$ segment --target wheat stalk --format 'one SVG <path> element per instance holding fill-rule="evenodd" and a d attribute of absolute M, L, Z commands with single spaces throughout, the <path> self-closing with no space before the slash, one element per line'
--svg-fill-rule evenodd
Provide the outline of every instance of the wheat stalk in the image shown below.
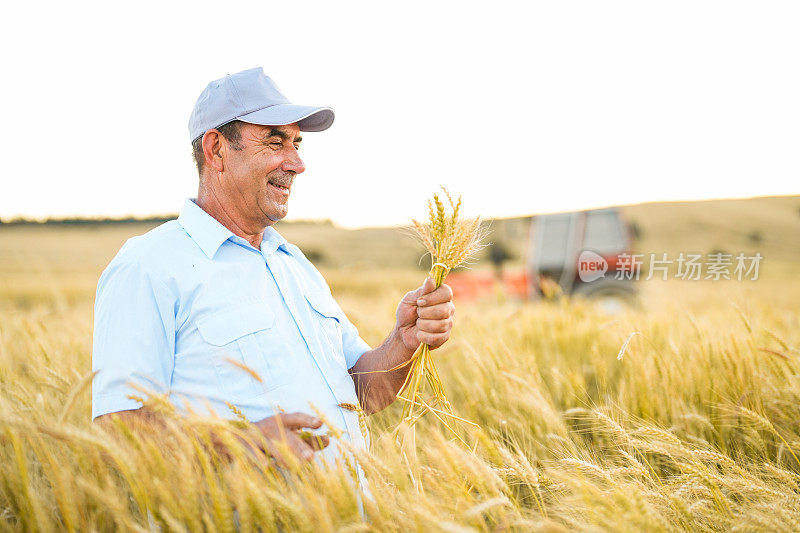
<path fill-rule="evenodd" d="M 429 218 L 426 224 L 414 219 L 412 222 L 418 237 L 431 257 L 432 264 L 429 275 L 434 281 L 437 288 L 442 285 L 448 273 L 453 269 L 466 263 L 483 247 L 486 234 L 482 228 L 480 218 L 468 219 L 459 218 L 461 203 L 461 196 L 455 202 L 446 188 L 442 188 L 450 208 L 450 214 L 446 214 L 446 207 L 437 194 L 433 194 L 433 199 L 428 201 Z M 461 441 L 465 442 L 454 427 L 459 423 L 474 424 L 454 414 L 430 352 L 430 346 L 422 343 L 410 359 L 410 369 L 397 397 L 403 400 L 402 422 L 411 427 L 412 435 L 414 424 L 426 413 L 431 413 Z M 426 399 L 423 395 L 426 388 L 432 396 Z"/>

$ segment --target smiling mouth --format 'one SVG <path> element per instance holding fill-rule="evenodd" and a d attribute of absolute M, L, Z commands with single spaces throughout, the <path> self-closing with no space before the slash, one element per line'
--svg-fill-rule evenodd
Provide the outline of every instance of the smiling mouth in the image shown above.
<path fill-rule="evenodd" d="M 270 186 L 276 189 L 281 193 L 285 195 L 288 195 L 290 191 L 292 183 L 292 180 L 280 180 L 281 182 L 276 179 L 272 179 L 267 182 Z"/>

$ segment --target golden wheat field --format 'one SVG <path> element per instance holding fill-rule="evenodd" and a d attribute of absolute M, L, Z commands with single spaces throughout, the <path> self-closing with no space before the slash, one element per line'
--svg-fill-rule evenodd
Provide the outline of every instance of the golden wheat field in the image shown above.
<path fill-rule="evenodd" d="M 481 426 L 467 432 L 471 450 L 456 441 L 430 416 L 417 423 L 418 458 L 406 461 L 388 430 L 400 419 L 398 404 L 368 419 L 372 450 L 358 458 L 370 483 L 371 495 L 360 495 L 351 487 L 348 463 L 326 470 L 298 465 L 279 471 L 252 459 L 233 440 L 240 428 L 228 422 L 171 418 L 164 435 L 141 435 L 121 425 L 105 432 L 90 422 L 92 304 L 97 276 L 127 237 L 142 230 L 137 228 L 0 228 L 0 530 L 19 531 L 796 531 L 800 530 L 800 292 L 796 262 L 765 262 L 759 281 L 694 282 L 677 280 L 641 282 L 640 307 L 610 316 L 590 303 L 564 299 L 534 303 L 515 301 L 499 293 L 475 302 L 458 302 L 453 339 L 434 354 L 454 412 Z M 375 346 L 391 328 L 398 298 L 421 282 L 424 272 L 413 268 L 371 268 L 358 266 L 322 269 L 340 303 L 367 342 Z M 234 457 L 220 458 L 207 446 L 211 429 L 229 439 Z"/>

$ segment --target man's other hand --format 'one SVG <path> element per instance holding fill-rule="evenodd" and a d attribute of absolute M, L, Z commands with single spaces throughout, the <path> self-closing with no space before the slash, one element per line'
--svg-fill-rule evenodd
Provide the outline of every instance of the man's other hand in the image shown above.
<path fill-rule="evenodd" d="M 287 457 L 283 456 L 286 448 L 282 444 L 288 447 L 289 452 L 302 461 L 311 461 L 314 456 L 313 452 L 321 450 L 328 446 L 329 438 L 324 435 L 318 436 L 302 430 L 306 428 L 317 429 L 322 426 L 322 421 L 316 417 L 304 413 L 294 412 L 265 418 L 253 424 L 267 440 L 267 449 L 263 451 L 273 457 L 281 466 L 287 466 Z"/>
<path fill-rule="evenodd" d="M 413 351 L 417 349 L 420 343 L 426 343 L 433 349 L 437 348 L 448 340 L 453 326 L 453 317 L 455 308 L 452 302 L 452 290 L 445 283 L 436 289 L 434 279 L 428 277 L 421 287 L 413 291 L 408 292 L 399 303 L 396 314 L 398 331 L 406 348 Z"/>

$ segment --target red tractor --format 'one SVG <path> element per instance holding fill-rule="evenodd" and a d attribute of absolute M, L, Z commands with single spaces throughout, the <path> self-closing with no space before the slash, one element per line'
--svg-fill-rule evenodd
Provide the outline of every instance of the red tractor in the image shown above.
<path fill-rule="evenodd" d="M 499 267 L 494 274 L 477 272 L 455 273 L 449 276 L 447 282 L 453 289 L 456 297 L 470 299 L 489 293 L 501 286 L 505 293 L 523 298 L 534 299 L 555 294 L 576 295 L 602 300 L 607 307 L 616 308 L 622 303 L 634 303 L 636 294 L 632 278 L 636 277 L 631 263 L 633 231 L 617 207 L 593 210 L 532 216 L 526 250 L 525 267 L 522 272 L 503 272 Z M 502 262 L 503 254 L 490 249 L 488 257 Z"/>
<path fill-rule="evenodd" d="M 532 297 L 541 296 L 548 279 L 556 283 L 563 294 L 584 296 L 588 298 L 601 299 L 605 302 L 626 302 L 631 303 L 635 300 L 636 290 L 633 282 L 636 277 L 636 265 L 632 263 L 632 229 L 617 207 L 593 210 L 536 216 L 532 220 L 526 268 L 529 278 Z"/>

